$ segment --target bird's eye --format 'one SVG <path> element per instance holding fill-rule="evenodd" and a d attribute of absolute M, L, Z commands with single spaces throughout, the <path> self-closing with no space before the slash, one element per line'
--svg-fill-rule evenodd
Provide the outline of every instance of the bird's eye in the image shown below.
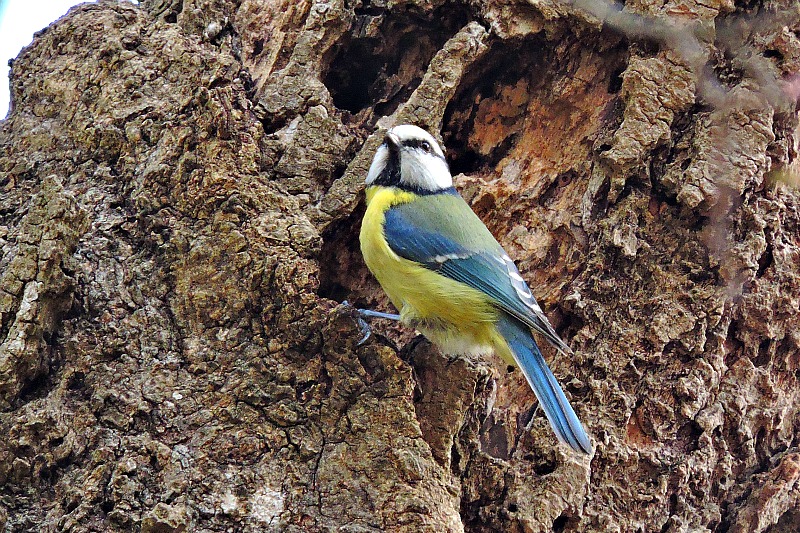
<path fill-rule="evenodd" d="M 431 151 L 431 144 L 426 141 L 421 141 L 419 145 L 422 150 L 428 153 L 432 152 Z"/>

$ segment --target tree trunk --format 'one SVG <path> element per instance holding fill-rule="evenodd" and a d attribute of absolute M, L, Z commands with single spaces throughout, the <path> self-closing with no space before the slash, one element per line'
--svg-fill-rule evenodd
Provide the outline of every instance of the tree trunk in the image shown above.
<path fill-rule="evenodd" d="M 800 195 L 792 186 L 798 141 L 795 101 L 800 59 L 798 10 L 794 1 L 629 2 L 622 12 L 602 0 L 472 1 L 149 0 L 137 5 L 104 0 L 77 8 L 37 36 L 12 64 L 12 111 L 0 125 L 0 427 L 0 524 L 7 531 L 501 531 L 790 532 L 800 521 Z M 495 360 L 448 359 L 407 329 L 377 320 L 365 345 L 346 299 L 355 305 L 390 310 L 387 300 L 363 264 L 357 244 L 365 172 L 387 126 L 413 122 L 441 136 L 459 189 L 513 258 L 575 357 L 542 348 L 593 440 L 596 453 L 585 459 L 558 445 L 521 374 Z"/>

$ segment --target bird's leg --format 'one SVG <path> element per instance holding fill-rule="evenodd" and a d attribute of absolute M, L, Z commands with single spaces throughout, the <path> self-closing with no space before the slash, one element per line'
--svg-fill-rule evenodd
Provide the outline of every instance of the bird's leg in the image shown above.
<path fill-rule="evenodd" d="M 400 319 L 400 315 L 380 312 L 366 309 L 357 309 L 358 313 L 363 317 L 368 318 L 381 318 L 390 320 L 399 321 Z"/>
<path fill-rule="evenodd" d="M 356 346 L 360 346 L 366 342 L 371 335 L 371 329 L 365 319 L 376 318 L 380 318 L 398 321 L 400 320 L 400 315 L 380 312 L 366 309 L 355 309 L 358 313 L 357 321 L 363 336 Z M 342 303 L 348 306 L 350 305 L 348 301 L 343 301 Z"/>

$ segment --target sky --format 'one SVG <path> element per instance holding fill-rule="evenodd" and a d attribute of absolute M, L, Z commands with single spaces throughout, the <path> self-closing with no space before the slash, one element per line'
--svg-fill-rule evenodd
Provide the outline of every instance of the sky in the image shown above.
<path fill-rule="evenodd" d="M 47 26 L 54 21 L 67 13 L 70 7 L 84 2 L 76 0 L 0 0 L 0 119 L 6 116 L 9 106 L 8 60 L 17 56 L 22 47 L 29 45 L 33 38 L 33 33 Z"/>

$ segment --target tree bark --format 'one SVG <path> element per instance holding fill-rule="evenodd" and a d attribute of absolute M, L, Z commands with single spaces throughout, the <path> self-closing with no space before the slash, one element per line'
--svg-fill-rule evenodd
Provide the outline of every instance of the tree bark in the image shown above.
<path fill-rule="evenodd" d="M 622 10 L 600 0 L 476 1 L 147 0 L 138 5 L 105 0 L 77 7 L 37 36 L 12 64 L 12 111 L 0 125 L 0 430 L 0 527 L 6 531 L 468 531 L 791 532 L 800 521 L 800 195 L 793 185 L 798 144 L 796 101 L 800 56 L 798 8 L 792 1 L 630 2 Z M 361 260 L 357 242 L 365 172 L 387 126 L 413 122 L 441 136 L 459 190 L 511 254 L 559 333 L 576 350 L 573 358 L 542 348 L 593 439 L 595 454 L 585 459 L 558 445 L 521 374 L 495 360 L 450 359 L 403 327 L 375 321 L 372 338 L 364 345 L 351 306 L 391 309 Z"/>

